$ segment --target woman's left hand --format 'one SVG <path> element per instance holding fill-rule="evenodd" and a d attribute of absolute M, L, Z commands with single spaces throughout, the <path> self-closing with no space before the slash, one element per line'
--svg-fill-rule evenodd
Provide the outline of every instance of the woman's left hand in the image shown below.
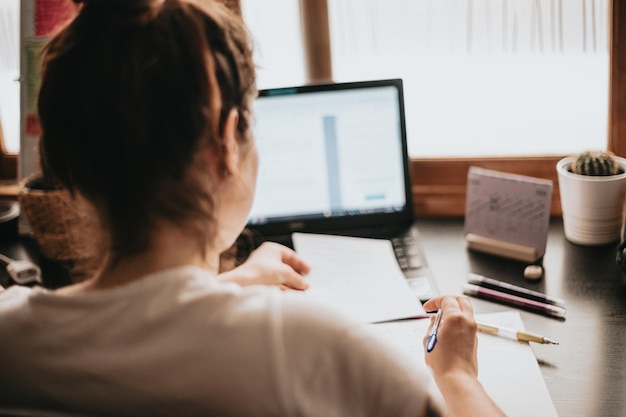
<path fill-rule="evenodd" d="M 255 285 L 277 285 L 284 289 L 306 290 L 309 284 L 305 281 L 303 276 L 309 272 L 309 266 L 296 252 L 289 248 L 280 244 L 271 242 L 265 242 L 253 251 L 245 262 L 232 270 L 219 274 L 218 277 L 221 281 L 228 282 L 235 282 L 242 286 Z"/>

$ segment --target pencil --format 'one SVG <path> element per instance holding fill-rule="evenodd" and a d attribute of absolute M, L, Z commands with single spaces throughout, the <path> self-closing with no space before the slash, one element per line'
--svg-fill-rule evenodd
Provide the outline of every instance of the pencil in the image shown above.
<path fill-rule="evenodd" d="M 561 307 L 565 307 L 565 301 L 561 299 L 522 287 L 517 286 L 509 283 L 500 281 L 480 275 L 472 273 L 469 273 L 468 283 L 502 292 L 536 301 Z"/>
<path fill-rule="evenodd" d="M 477 321 L 478 330 L 482 332 L 510 338 L 515 340 L 545 344 L 559 345 L 559 342 L 549 338 L 529 332 L 495 325 Z"/>
<path fill-rule="evenodd" d="M 538 313 L 553 317 L 565 319 L 565 308 L 527 299 L 513 295 L 471 284 L 465 284 L 463 288 L 463 293 L 467 295 L 474 296 L 488 300 L 518 307 L 529 311 Z"/>

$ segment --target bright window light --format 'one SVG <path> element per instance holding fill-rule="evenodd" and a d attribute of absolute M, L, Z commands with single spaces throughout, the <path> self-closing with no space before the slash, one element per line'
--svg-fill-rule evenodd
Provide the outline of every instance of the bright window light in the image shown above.
<path fill-rule="evenodd" d="M 428 157 L 513 156 L 570 154 L 586 149 L 605 148 L 607 144 L 609 68 L 608 42 L 609 0 L 328 0 L 332 50 L 333 76 L 336 82 L 398 77 L 404 79 L 409 149 L 411 156 Z M 297 0 L 242 0 L 244 17 L 256 41 L 260 65 L 259 84 L 260 88 L 292 85 L 305 82 Z"/>

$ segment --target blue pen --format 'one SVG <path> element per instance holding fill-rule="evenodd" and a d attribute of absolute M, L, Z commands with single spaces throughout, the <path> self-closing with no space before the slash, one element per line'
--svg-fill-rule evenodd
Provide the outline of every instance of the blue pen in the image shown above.
<path fill-rule="evenodd" d="M 426 348 L 427 352 L 431 352 L 434 348 L 437 341 L 437 338 L 438 330 L 442 315 L 442 311 L 440 308 L 437 312 L 433 326 L 433 327 L 430 334 L 427 339 Z"/>

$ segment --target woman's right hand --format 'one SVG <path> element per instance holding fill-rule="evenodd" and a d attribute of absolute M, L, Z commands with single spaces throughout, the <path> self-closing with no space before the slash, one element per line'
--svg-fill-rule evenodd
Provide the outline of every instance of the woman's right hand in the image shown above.
<path fill-rule="evenodd" d="M 431 352 L 425 352 L 426 362 L 430 367 L 436 380 L 452 372 L 462 372 L 475 378 L 478 374 L 477 351 L 477 325 L 474 317 L 473 308 L 468 297 L 460 295 L 446 295 L 429 300 L 424 305 L 425 311 L 435 311 L 442 309 L 441 321 L 438 330 L 437 343 Z M 428 332 L 424 338 L 424 344 L 433 326 L 434 318 L 431 322 Z"/>
<path fill-rule="evenodd" d="M 430 353 L 424 349 L 427 363 L 430 367 L 437 385 L 453 415 L 460 417 L 505 417 L 504 413 L 485 391 L 477 378 L 478 374 L 477 348 L 478 344 L 477 333 L 477 326 L 473 313 L 473 308 L 468 297 L 460 295 L 449 295 L 431 299 L 423 304 L 426 311 L 443 310 L 437 336 L 437 343 Z M 424 338 L 424 347 L 432 328 L 434 320 L 432 320 L 428 332 Z"/>

